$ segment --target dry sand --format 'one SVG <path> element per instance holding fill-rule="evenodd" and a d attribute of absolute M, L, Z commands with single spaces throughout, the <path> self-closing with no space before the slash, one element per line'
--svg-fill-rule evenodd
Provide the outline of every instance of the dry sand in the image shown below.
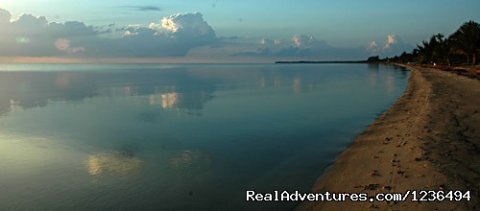
<path fill-rule="evenodd" d="M 396 203 L 374 202 L 327 202 L 305 203 L 296 208 L 300 210 L 480 210 L 479 196 L 480 184 L 480 81 L 434 69 L 413 66 L 408 68 L 413 71 L 406 92 L 392 108 L 380 117 L 362 134 L 357 139 L 352 146 L 339 156 L 332 168 L 319 179 L 313 188 L 313 192 L 364 192 L 370 195 L 381 192 L 404 192 L 408 190 L 471 190 L 472 201 L 454 202 L 402 202 Z"/>

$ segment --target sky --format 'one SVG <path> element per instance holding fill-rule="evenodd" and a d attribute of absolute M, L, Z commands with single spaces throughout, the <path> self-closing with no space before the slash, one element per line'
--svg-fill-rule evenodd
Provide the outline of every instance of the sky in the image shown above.
<path fill-rule="evenodd" d="M 175 61 L 225 61 L 229 62 L 242 61 L 267 61 L 297 59 L 338 60 L 363 59 L 373 55 L 389 56 L 412 50 L 415 46 L 435 33 L 451 34 L 464 22 L 469 20 L 480 21 L 480 1 L 476 0 L 361 0 L 337 0 L 333 1 L 311 0 L 244 0 L 240 1 L 226 0 L 100 0 L 85 0 L 81 1 L 65 0 L 0 0 L 0 56 L 2 61 L 24 58 L 62 58 L 76 61 L 101 58 L 107 60 L 127 58 L 131 61 L 147 60 L 151 58 Z"/>

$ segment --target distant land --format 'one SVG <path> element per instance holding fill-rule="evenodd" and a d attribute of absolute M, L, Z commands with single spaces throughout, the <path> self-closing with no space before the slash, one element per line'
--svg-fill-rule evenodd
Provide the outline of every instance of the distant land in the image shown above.
<path fill-rule="evenodd" d="M 324 64 L 330 64 L 347 63 L 367 63 L 369 62 L 365 60 L 361 61 L 306 61 L 300 60 L 302 61 L 275 61 L 276 64 L 319 64 L 317 63 Z"/>

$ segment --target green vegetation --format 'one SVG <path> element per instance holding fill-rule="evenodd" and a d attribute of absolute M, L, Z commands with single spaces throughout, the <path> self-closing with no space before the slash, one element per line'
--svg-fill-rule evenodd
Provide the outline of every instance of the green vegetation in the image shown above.
<path fill-rule="evenodd" d="M 423 41 L 419 46 L 410 53 L 405 52 L 398 56 L 391 58 L 379 59 L 380 62 L 416 63 L 422 64 L 445 65 L 457 65 L 461 64 L 474 65 L 478 63 L 477 59 L 480 52 L 480 25 L 473 21 L 468 21 L 461 26 L 458 30 L 447 38 L 446 38 L 441 34 L 435 34 L 427 41 Z M 371 57 L 372 60 L 378 59 L 378 57 Z"/>

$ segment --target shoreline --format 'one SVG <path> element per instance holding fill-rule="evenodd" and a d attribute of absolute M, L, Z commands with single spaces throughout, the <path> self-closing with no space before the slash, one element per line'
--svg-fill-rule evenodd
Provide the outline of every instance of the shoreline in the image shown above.
<path fill-rule="evenodd" d="M 414 202 L 388 203 L 384 202 L 308 202 L 300 204 L 295 210 L 433 210 L 437 209 L 444 210 L 458 209 L 463 210 L 474 210 L 480 208 L 480 204 L 478 199 L 480 187 L 480 110 L 480 81 L 434 69 L 417 66 L 398 65 L 411 70 L 411 74 L 406 91 L 391 108 L 383 114 L 362 133 L 356 139 L 352 145 L 339 155 L 333 165 L 320 177 L 312 188 L 312 192 L 321 193 L 326 191 L 338 193 L 368 193 L 370 197 L 377 193 L 403 193 L 409 190 L 449 190 L 471 191 L 471 201 L 422 203 Z"/>

